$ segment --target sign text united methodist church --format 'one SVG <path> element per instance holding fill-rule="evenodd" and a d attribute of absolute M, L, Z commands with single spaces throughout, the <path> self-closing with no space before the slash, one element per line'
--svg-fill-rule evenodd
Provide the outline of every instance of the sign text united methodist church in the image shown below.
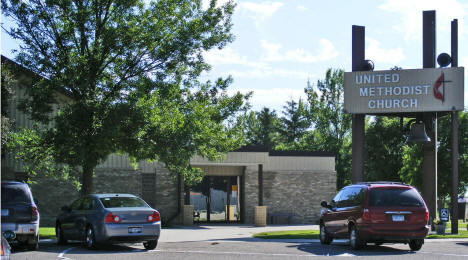
<path fill-rule="evenodd" d="M 361 113 L 365 114 L 384 113 L 414 112 L 463 110 L 464 106 L 463 93 L 463 78 L 464 68 L 459 67 L 455 68 L 422 69 L 406 70 L 372 71 L 349 72 L 345 73 L 345 85 L 344 89 L 345 99 L 345 108 L 347 113 Z"/>

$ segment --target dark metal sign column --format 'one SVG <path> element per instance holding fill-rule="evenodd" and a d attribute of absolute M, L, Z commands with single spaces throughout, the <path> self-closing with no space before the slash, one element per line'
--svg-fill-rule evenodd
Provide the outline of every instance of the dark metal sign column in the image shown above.
<path fill-rule="evenodd" d="M 423 113 L 423 119 L 426 126 L 427 133 L 431 140 L 431 141 L 423 144 L 423 160 L 422 164 L 423 184 L 423 197 L 428 207 L 430 215 L 433 220 L 436 217 L 437 207 L 436 203 L 437 199 L 436 191 L 437 187 L 436 185 L 437 171 L 435 164 L 435 138 L 433 126 L 433 120 L 434 118 L 432 113 Z M 423 11 L 423 68 L 435 68 L 436 62 L 436 33 L 435 28 L 436 24 L 435 15 L 435 11 Z"/>
<path fill-rule="evenodd" d="M 451 205 L 452 217 L 451 234 L 458 234 L 458 187 L 459 183 L 458 166 L 458 158 L 459 154 L 458 147 L 458 111 L 453 110 L 451 114 L 452 132 L 451 130 L 452 148 L 452 174 Z M 458 67 L 458 23 L 457 18 L 451 22 L 451 67 Z"/>
<path fill-rule="evenodd" d="M 352 117 L 352 182 L 354 183 L 363 181 L 364 149 L 364 122 L 365 114 L 353 114 Z M 365 27 L 353 25 L 352 30 L 352 71 L 359 71 L 363 70 L 363 66 L 365 58 Z"/>

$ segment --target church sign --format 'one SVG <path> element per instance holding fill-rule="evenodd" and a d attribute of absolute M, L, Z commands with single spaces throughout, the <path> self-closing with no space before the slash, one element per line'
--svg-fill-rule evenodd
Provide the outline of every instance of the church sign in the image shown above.
<path fill-rule="evenodd" d="M 464 67 L 454 67 L 452 68 L 434 68 L 402 70 L 372 71 L 346 72 L 344 78 L 344 108 L 347 113 L 360 114 L 399 113 L 450 111 L 455 110 L 459 111 L 464 109 Z"/>

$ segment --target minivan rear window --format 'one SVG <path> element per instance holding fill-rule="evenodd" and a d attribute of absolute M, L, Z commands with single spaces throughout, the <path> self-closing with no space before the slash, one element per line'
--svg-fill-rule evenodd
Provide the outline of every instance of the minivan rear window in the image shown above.
<path fill-rule="evenodd" d="M 381 207 L 392 206 L 424 206 L 423 202 L 415 189 L 393 188 L 374 188 L 370 190 L 369 206 Z"/>
<path fill-rule="evenodd" d="M 29 203 L 31 202 L 31 198 L 30 198 L 28 189 L 26 185 L 2 185 L 1 194 L 1 202 L 6 204 L 7 203 Z"/>
<path fill-rule="evenodd" d="M 148 206 L 144 201 L 139 198 L 133 197 L 103 197 L 105 198 L 100 198 L 100 200 L 106 209 L 107 208 L 112 208 L 131 207 L 148 207 Z"/>

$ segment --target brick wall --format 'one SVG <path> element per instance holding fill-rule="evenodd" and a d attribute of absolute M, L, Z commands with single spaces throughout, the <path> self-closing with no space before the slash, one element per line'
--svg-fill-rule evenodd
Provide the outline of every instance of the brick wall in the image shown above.
<path fill-rule="evenodd" d="M 320 202 L 324 200 L 330 201 L 336 192 L 336 172 L 332 171 L 265 171 L 263 174 L 264 196 L 264 204 L 267 208 L 268 214 L 277 213 L 287 213 L 293 215 L 291 220 L 293 224 L 297 224 L 301 223 L 306 224 L 314 224 L 318 220 L 321 207 Z M 254 207 L 258 205 L 258 170 L 257 166 L 250 166 L 246 168 L 245 177 L 246 181 L 245 186 L 245 223 L 253 223 L 254 211 Z"/>

